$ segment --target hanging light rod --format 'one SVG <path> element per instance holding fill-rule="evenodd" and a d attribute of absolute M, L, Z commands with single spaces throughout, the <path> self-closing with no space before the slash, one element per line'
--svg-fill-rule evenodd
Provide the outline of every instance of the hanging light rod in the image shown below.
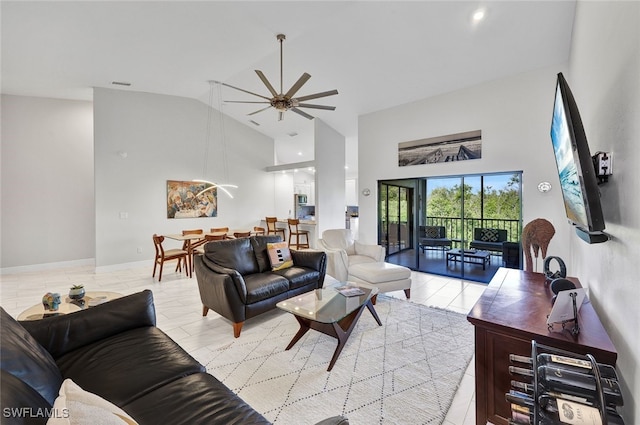
<path fill-rule="evenodd" d="M 192 181 L 198 183 L 203 183 L 212 185 L 208 187 L 199 192 L 196 196 L 197 197 L 208 191 L 209 191 L 215 188 L 219 188 L 224 192 L 231 198 L 233 198 L 232 194 L 226 189 L 227 187 L 234 188 L 238 188 L 238 186 L 237 185 L 229 184 L 218 184 L 210 181 L 197 179 L 193 179 Z"/>

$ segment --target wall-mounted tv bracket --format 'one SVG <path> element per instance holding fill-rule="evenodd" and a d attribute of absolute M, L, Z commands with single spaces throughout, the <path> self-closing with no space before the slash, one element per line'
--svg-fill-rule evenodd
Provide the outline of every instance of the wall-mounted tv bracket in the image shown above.
<path fill-rule="evenodd" d="M 594 165 L 595 172 L 598 179 L 598 184 L 600 184 L 608 182 L 608 176 L 612 175 L 612 157 L 610 153 L 600 151 L 591 157 Z"/>

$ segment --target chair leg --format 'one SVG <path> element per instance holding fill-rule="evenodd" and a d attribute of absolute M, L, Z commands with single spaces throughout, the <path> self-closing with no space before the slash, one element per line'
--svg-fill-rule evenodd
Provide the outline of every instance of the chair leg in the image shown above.
<path fill-rule="evenodd" d="M 162 281 L 161 280 L 162 273 L 163 269 L 164 261 L 163 261 L 160 263 L 159 276 L 158 282 Z"/>
<path fill-rule="evenodd" d="M 406 289 L 405 288 L 404 292 L 406 296 L 407 299 L 410 299 L 410 288 Z"/>
<path fill-rule="evenodd" d="M 377 300 L 377 295 L 378 294 L 374 295 L 371 299 L 372 304 L 375 305 Z"/>
<path fill-rule="evenodd" d="M 233 326 L 234 337 L 237 338 L 240 336 L 241 330 L 244 322 L 235 322 L 231 325 Z"/>
<path fill-rule="evenodd" d="M 205 316 L 207 316 L 209 309 L 207 306 L 203 305 L 203 311 L 202 315 Z"/>
<path fill-rule="evenodd" d="M 155 277 L 157 265 L 158 263 L 157 264 L 157 259 L 155 259 L 154 262 L 154 266 L 153 271 L 152 278 Z"/>

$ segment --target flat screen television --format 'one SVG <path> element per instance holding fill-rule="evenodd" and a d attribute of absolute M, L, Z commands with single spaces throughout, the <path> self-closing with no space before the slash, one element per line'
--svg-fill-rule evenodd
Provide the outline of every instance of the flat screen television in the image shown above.
<path fill-rule="evenodd" d="M 605 228 L 596 174 L 584 129 L 575 99 L 562 73 L 558 73 L 551 129 L 551 137 L 567 219 L 575 226 L 577 234 L 584 240 L 590 243 L 604 242 L 609 238 L 602 232 Z"/>

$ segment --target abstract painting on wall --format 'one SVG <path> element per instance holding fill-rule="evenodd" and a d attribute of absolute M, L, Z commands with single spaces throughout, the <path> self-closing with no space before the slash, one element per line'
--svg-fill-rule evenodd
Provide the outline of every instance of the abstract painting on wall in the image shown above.
<path fill-rule="evenodd" d="M 211 184 L 191 181 L 185 181 L 167 180 L 167 218 L 194 218 L 217 217 L 217 188 Z"/>
<path fill-rule="evenodd" d="M 398 143 L 398 165 L 402 166 L 448 162 L 476 159 L 481 158 L 482 150 L 481 130 L 467 132 L 454 134 L 405 142 Z"/>

